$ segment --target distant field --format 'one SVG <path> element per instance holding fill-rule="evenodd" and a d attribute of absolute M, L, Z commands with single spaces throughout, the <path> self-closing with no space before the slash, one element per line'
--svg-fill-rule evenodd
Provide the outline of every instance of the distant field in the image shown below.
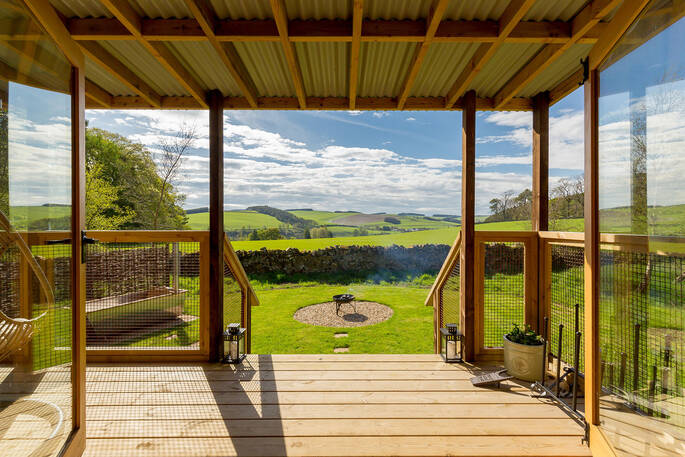
<path fill-rule="evenodd" d="M 474 225 L 476 230 L 507 231 L 528 231 L 532 229 L 531 220 L 527 220 L 525 221 L 512 221 L 500 222 L 482 223 Z M 563 231 L 582 232 L 584 229 L 584 222 L 582 218 L 578 218 L 574 219 L 562 219 L 550 224 L 550 230 L 559 231 Z"/>
<path fill-rule="evenodd" d="M 282 223 L 272 216 L 250 211 L 232 211 L 230 212 L 224 212 L 224 225 L 226 230 L 254 229 L 279 227 Z M 209 226 L 209 213 L 197 213 L 188 215 L 189 220 L 188 225 L 191 230 L 208 230 Z"/>
<path fill-rule="evenodd" d="M 71 212 L 71 206 L 12 206 L 10 209 L 10 213 L 9 217 L 15 227 L 19 229 L 24 228 L 27 223 L 42 219 L 50 218 L 55 219 L 69 216 Z"/>
<path fill-rule="evenodd" d="M 296 216 L 304 219 L 313 220 L 321 225 L 336 223 L 335 220 L 342 218 L 346 216 L 357 214 L 357 213 L 348 212 L 338 213 L 331 211 L 288 211 L 292 214 Z"/>

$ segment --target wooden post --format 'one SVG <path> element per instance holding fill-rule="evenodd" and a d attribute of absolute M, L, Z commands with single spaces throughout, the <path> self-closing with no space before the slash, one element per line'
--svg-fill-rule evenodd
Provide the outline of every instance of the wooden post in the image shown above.
<path fill-rule="evenodd" d="M 72 349 L 73 409 L 73 428 L 79 430 L 85 444 L 85 429 L 86 421 L 85 417 L 86 359 L 86 314 L 85 310 L 86 292 L 86 272 L 81 253 L 82 246 L 81 231 L 86 229 L 85 220 L 85 71 L 83 66 L 79 67 L 74 66 L 72 70 L 71 81 L 71 111 L 72 123 L 71 190 L 72 210 L 71 233 L 71 271 L 73 348 Z M 81 447 L 80 442 L 76 448 Z"/>
<path fill-rule="evenodd" d="M 466 361 L 474 361 L 476 352 L 479 342 L 475 342 L 475 277 L 474 273 L 475 249 L 475 232 L 475 153 L 476 137 L 475 133 L 476 125 L 476 96 L 475 91 L 468 91 L 463 97 L 462 120 L 462 171 L 461 175 L 462 185 L 461 197 L 462 201 L 461 210 L 461 240 L 460 259 L 461 263 L 460 276 L 460 294 L 461 328 L 465 338 L 464 357 Z"/>
<path fill-rule="evenodd" d="M 548 195 L 549 189 L 548 185 L 549 167 L 549 95 L 546 91 L 535 96 L 533 100 L 534 109 L 533 112 L 533 135 L 532 148 L 533 166 L 532 219 L 532 231 L 548 231 L 548 214 L 549 210 L 548 205 L 549 199 Z"/>
<path fill-rule="evenodd" d="M 214 363 L 222 358 L 223 299 L 224 261 L 223 262 L 224 232 L 223 216 L 224 206 L 223 123 L 223 96 L 219 91 L 214 90 L 208 93 L 209 115 L 209 181 L 210 192 L 209 202 L 210 224 L 209 259 L 209 349 L 209 360 Z"/>
<path fill-rule="evenodd" d="M 532 204 L 531 212 L 532 228 L 533 232 L 547 231 L 549 215 L 549 105 L 550 101 L 548 92 L 543 92 L 536 95 L 533 99 L 533 129 L 532 148 L 533 168 L 532 173 L 533 177 Z M 546 296 L 544 288 L 546 271 L 543 270 L 549 267 L 542 257 L 546 254 L 544 249 L 538 249 L 535 264 L 535 270 L 529 270 L 529 274 L 537 276 L 537 305 L 538 314 L 535 327 L 541 330 L 546 311 Z M 527 257 L 532 256 L 532 252 L 528 252 Z"/>
<path fill-rule="evenodd" d="M 592 70 L 585 84 L 584 115 L 584 127 L 585 159 L 584 166 L 585 178 L 585 200 L 584 204 L 585 236 L 584 262 L 585 302 L 585 405 L 586 419 L 590 424 L 599 425 L 599 413 L 598 402 L 600 386 L 599 369 L 599 290 L 599 200 L 598 196 L 599 188 L 598 174 L 599 162 L 599 144 L 598 140 L 599 120 L 598 104 L 599 92 L 599 70 Z"/>

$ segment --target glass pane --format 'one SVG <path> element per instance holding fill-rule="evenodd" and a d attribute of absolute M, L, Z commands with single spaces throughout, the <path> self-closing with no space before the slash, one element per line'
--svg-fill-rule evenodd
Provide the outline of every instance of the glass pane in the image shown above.
<path fill-rule="evenodd" d="M 0 405 L 0 455 L 24 456 L 55 455 L 60 452 L 71 430 L 72 400 L 71 369 L 72 343 L 71 254 L 68 244 L 47 245 L 45 241 L 68 239 L 71 222 L 71 122 L 69 89 L 70 65 L 23 8 L 23 2 L 3 1 L 0 5 L 0 34 L 5 37 L 17 34 L 16 38 L 0 41 L 0 249 L 0 376 L 2 383 Z"/>
<path fill-rule="evenodd" d="M 616 48 L 602 69 L 600 88 L 600 227 L 602 232 L 622 234 L 602 243 L 600 262 L 600 340 L 602 383 L 600 398 L 600 415 L 603 428 L 619 455 L 667 455 L 680 453 L 685 447 L 685 315 L 683 311 L 685 304 L 685 187 L 682 180 L 685 173 L 685 56 L 682 52 L 682 43 L 685 38 L 685 20 L 680 19 L 685 11 L 678 2 L 653 1 Z"/>

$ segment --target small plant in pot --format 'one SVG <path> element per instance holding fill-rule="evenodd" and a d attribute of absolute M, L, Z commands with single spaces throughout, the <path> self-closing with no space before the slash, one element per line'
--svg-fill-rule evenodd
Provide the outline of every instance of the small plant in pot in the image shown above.
<path fill-rule="evenodd" d="M 513 328 L 509 333 L 504 335 L 503 339 L 505 367 L 510 375 L 522 380 L 529 381 L 539 381 L 542 369 L 544 346 L 540 336 L 537 334 L 526 324 L 522 330 L 517 324 L 513 324 Z"/>

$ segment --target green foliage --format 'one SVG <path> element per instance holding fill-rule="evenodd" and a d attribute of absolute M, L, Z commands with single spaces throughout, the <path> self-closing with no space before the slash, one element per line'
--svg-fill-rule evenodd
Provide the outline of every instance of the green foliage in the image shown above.
<path fill-rule="evenodd" d="M 132 142 L 121 135 L 89 127 L 86 131 L 86 169 L 97 170 L 96 188 L 105 188 L 110 193 L 106 199 L 108 208 L 99 215 L 90 216 L 92 221 L 102 221 L 105 216 L 112 219 L 114 224 L 120 224 L 114 229 L 151 229 L 155 226 L 160 229 L 180 229 L 185 228 L 187 220 L 181 205 L 183 198 L 169 183 L 163 189 L 160 208 L 160 190 L 163 185 L 150 152 L 140 144 Z M 98 198 L 87 194 L 85 199 Z M 155 213 L 157 213 L 157 222 L 155 225 Z"/>
<path fill-rule="evenodd" d="M 253 241 L 258 240 L 278 240 L 283 238 L 278 228 L 267 228 L 265 229 L 253 230 L 250 235 L 248 239 Z"/>
<path fill-rule="evenodd" d="M 307 220 L 294 215 L 290 212 L 264 205 L 265 206 L 255 206 L 249 207 L 246 209 L 271 216 L 283 223 L 293 225 L 298 225 L 308 227 L 316 225 L 314 221 Z"/>
<path fill-rule="evenodd" d="M 389 216 L 383 219 L 384 221 L 385 222 L 393 224 L 401 224 L 401 220 L 395 217 Z"/>
<path fill-rule="evenodd" d="M 507 338 L 512 342 L 524 345 L 533 346 L 542 345 L 541 337 L 534 332 L 530 326 L 526 324 L 522 330 L 518 324 L 513 324 L 513 327 L 507 335 Z"/>
<path fill-rule="evenodd" d="M 368 230 L 362 227 L 363 228 L 358 228 L 354 229 L 353 234 L 353 236 L 367 236 L 369 235 Z"/>
<path fill-rule="evenodd" d="M 311 228 L 310 234 L 311 232 L 311 238 L 315 239 L 318 238 L 332 238 L 333 236 L 331 232 L 328 228 L 324 227 L 316 227 L 312 229 Z"/>
<path fill-rule="evenodd" d="M 93 230 L 115 230 L 127 223 L 135 217 L 134 212 L 128 208 L 122 208 L 116 203 L 120 191 L 119 187 L 114 185 L 103 175 L 102 171 L 103 167 L 101 163 L 91 162 L 86 170 L 86 228 Z"/>
<path fill-rule="evenodd" d="M 306 229 L 304 233 L 304 239 L 311 239 L 311 233 L 309 229 Z"/>

